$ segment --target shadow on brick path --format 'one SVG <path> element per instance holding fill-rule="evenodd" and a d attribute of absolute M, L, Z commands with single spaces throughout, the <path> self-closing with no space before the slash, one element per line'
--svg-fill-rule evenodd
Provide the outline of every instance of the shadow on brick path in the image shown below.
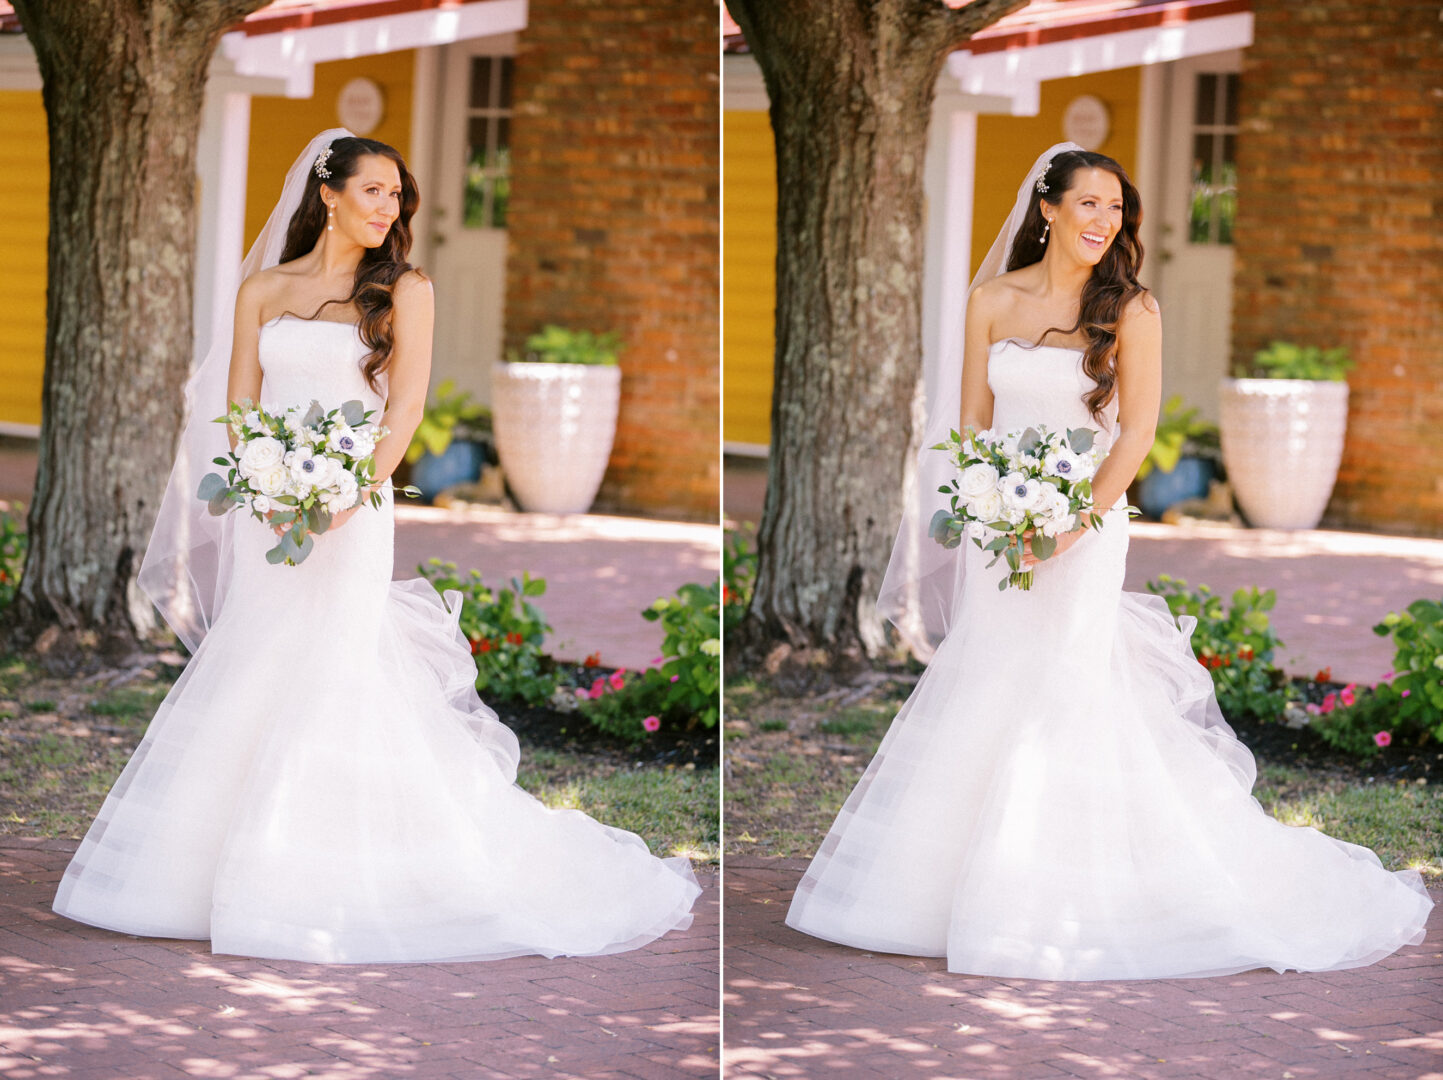
<path fill-rule="evenodd" d="M 606 1080 L 655 1080 L 717 1076 L 719 919 L 716 874 L 707 871 L 693 926 L 630 953 L 588 959 L 524 957 L 492 962 L 396 965 L 325 965 L 213 955 L 205 942 L 139 938 L 89 927 L 55 915 L 48 905 L 76 842 L 9 838 L 0 842 L 0 1075 L 9 1080 L 177 1080 L 185 1076 L 234 1079 L 312 1077 L 328 1080 L 509 1080 L 523 1078 Z"/>
<path fill-rule="evenodd" d="M 1269 968 L 1214 978 L 1073 983 L 949 974 L 943 960 L 868 953 L 820 941 L 784 926 L 785 910 L 806 860 L 728 856 L 725 871 L 724 1054 L 727 1080 L 761 1077 L 890 1080 L 1066 1080 L 1224 1080 L 1443 1079 L 1443 903 L 1434 908 L 1425 940 L 1371 966 L 1336 973 L 1275 973 Z"/>

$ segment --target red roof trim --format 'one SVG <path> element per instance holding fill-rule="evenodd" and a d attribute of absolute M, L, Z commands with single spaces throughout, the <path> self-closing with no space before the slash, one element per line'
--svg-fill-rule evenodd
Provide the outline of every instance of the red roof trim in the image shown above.
<path fill-rule="evenodd" d="M 252 14 L 236 27 L 248 36 L 255 36 L 416 12 L 454 8 L 484 0 L 308 0 L 280 0 Z M 0 32 L 22 33 L 23 29 L 12 5 L 5 0 L 0 0 Z"/>
<path fill-rule="evenodd" d="M 1123 13 L 1029 27 L 1009 27 L 1004 24 L 996 24 L 977 34 L 960 48 L 975 55 L 1115 33 L 1194 21 L 1252 11 L 1252 0 L 1168 0 L 1170 1 Z"/>

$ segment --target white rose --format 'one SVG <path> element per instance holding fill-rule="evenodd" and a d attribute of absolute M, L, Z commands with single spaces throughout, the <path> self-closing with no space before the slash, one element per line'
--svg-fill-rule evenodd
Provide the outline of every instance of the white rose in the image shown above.
<path fill-rule="evenodd" d="M 266 436 L 253 439 L 245 443 L 239 462 L 239 471 L 241 475 L 250 478 L 260 471 L 280 464 L 285 453 L 284 444 L 272 437 Z"/>
<path fill-rule="evenodd" d="M 249 478 L 251 488 L 262 496 L 273 497 L 286 493 L 290 477 L 288 472 L 282 463 L 277 462 L 252 474 Z"/>
<path fill-rule="evenodd" d="M 298 408 L 290 408 L 285 411 L 283 421 L 285 428 L 293 433 L 300 432 L 303 426 L 304 413 Z"/>
<path fill-rule="evenodd" d="M 1045 485 L 1045 489 L 1041 511 L 1045 515 L 1041 528 L 1045 536 L 1054 537 L 1072 530 L 1075 524 L 1075 516 L 1069 510 L 1069 499 L 1056 488 L 1051 485 Z"/>
<path fill-rule="evenodd" d="M 1043 486 L 1038 481 L 1030 479 L 1020 472 L 1013 472 L 1004 477 L 999 486 L 1004 507 L 1025 513 L 1036 508 L 1043 494 Z"/>
<path fill-rule="evenodd" d="M 969 466 L 962 472 L 959 484 L 959 491 L 964 499 L 972 500 L 986 493 L 996 493 L 1000 474 L 993 465 L 986 463 L 980 463 Z"/>
<path fill-rule="evenodd" d="M 988 490 L 966 500 L 967 508 L 972 515 L 982 522 L 989 522 L 997 520 L 997 516 L 1002 510 L 1002 498 L 995 486 Z"/>
<path fill-rule="evenodd" d="M 251 500 L 251 508 L 255 513 L 264 514 L 271 510 L 271 500 L 265 495 L 259 494 L 253 496 Z"/>

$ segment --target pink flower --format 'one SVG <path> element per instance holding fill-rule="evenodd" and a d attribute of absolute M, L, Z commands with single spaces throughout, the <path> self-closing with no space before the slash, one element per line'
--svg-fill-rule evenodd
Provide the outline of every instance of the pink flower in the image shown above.
<path fill-rule="evenodd" d="M 1409 696 L 1411 692 L 1409 689 L 1404 689 L 1401 693 L 1401 697 L 1405 698 Z"/>
<path fill-rule="evenodd" d="M 604 694 L 606 687 L 606 680 L 599 676 L 593 683 L 590 689 L 588 696 L 594 700 L 599 698 Z"/>
<path fill-rule="evenodd" d="M 1391 744 L 1391 735 L 1387 730 L 1376 732 L 1373 738 L 1377 746 L 1385 747 Z"/>
<path fill-rule="evenodd" d="M 576 698 L 584 700 L 588 698 L 588 692 L 584 689 L 578 687 L 574 690 Z"/>
<path fill-rule="evenodd" d="M 661 725 L 659 718 L 655 716 L 647 716 L 642 722 L 643 728 L 648 732 L 655 732 Z"/>
<path fill-rule="evenodd" d="M 670 682 L 674 683 L 678 681 L 680 677 L 679 674 L 674 674 L 670 676 Z"/>
<path fill-rule="evenodd" d="M 665 660 L 665 656 L 658 656 L 651 661 L 651 664 L 655 666 L 659 666 L 663 664 Z"/>
<path fill-rule="evenodd" d="M 1337 695 L 1333 692 L 1329 692 L 1324 698 L 1322 702 L 1320 711 L 1324 714 L 1330 713 L 1337 706 Z"/>
<path fill-rule="evenodd" d="M 1387 681 L 1392 679 L 1395 677 L 1395 673 L 1393 670 L 1389 670 L 1382 675 L 1382 680 Z"/>
<path fill-rule="evenodd" d="M 611 689 L 618 691 L 624 687 L 625 683 L 623 676 L 625 669 L 619 669 L 610 675 L 608 679 Z"/>
<path fill-rule="evenodd" d="M 1319 715 L 1322 710 L 1316 703 L 1307 703 L 1304 707 L 1306 712 L 1312 715 Z"/>
<path fill-rule="evenodd" d="M 1341 703 L 1346 706 L 1352 706 L 1355 702 L 1354 688 L 1356 684 L 1350 683 L 1345 686 L 1339 695 Z"/>

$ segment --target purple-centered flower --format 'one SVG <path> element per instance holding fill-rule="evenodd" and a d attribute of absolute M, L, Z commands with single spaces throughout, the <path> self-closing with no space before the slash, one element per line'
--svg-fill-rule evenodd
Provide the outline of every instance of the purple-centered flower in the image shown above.
<path fill-rule="evenodd" d="M 354 449 L 355 445 L 354 439 L 350 435 L 345 435 L 338 440 L 340 448 L 345 451 L 350 451 Z"/>
<path fill-rule="evenodd" d="M 1057 473 L 1065 476 L 1072 472 L 1072 463 L 1066 459 L 1060 459 L 1055 466 Z"/>
<path fill-rule="evenodd" d="M 311 473 L 315 471 L 317 467 L 316 459 L 312 458 L 306 460 L 301 463 L 301 468 L 303 472 Z"/>

